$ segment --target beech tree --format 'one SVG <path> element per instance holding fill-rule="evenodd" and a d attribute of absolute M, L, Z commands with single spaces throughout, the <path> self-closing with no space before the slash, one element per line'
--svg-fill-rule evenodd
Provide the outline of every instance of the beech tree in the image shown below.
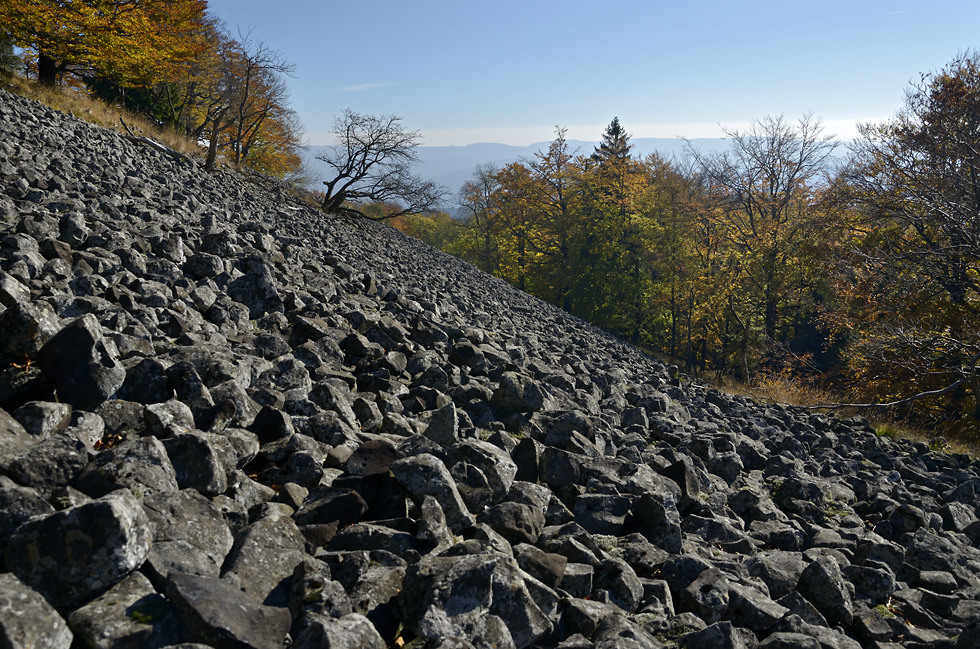
<path fill-rule="evenodd" d="M 295 66 L 261 40 L 255 39 L 250 31 L 231 41 L 232 54 L 225 63 L 231 68 L 226 72 L 232 81 L 228 90 L 228 125 L 226 129 L 227 146 L 231 149 L 235 164 L 241 163 L 248 155 L 250 147 L 260 135 L 264 123 L 284 110 L 288 93 L 283 76 L 292 76 L 295 71 Z"/>
<path fill-rule="evenodd" d="M 435 210 L 446 196 L 444 189 L 411 173 L 412 166 L 418 162 L 417 148 L 420 144 L 420 132 L 405 129 L 398 115 L 384 114 L 379 116 L 363 115 L 348 109 L 335 121 L 334 132 L 338 139 L 337 144 L 315 157 L 330 168 L 332 177 L 322 182 L 326 187 L 322 211 L 380 220 L 408 214 L 426 213 Z M 383 204 L 387 207 L 381 217 L 370 215 L 361 206 L 367 203 Z"/>
<path fill-rule="evenodd" d="M 579 168 L 575 160 L 575 155 L 565 137 L 567 129 L 556 126 L 556 137 L 549 145 L 547 151 L 536 153 L 533 159 L 526 162 L 534 181 L 531 197 L 539 232 L 535 246 L 540 255 L 547 294 L 542 297 L 570 312 L 572 308 L 571 288 L 572 284 L 573 237 L 578 225 L 573 205 L 579 174 Z"/>
<path fill-rule="evenodd" d="M 735 326 L 726 334 L 727 344 L 737 356 L 740 373 L 747 379 L 754 361 L 750 360 L 750 351 L 771 349 L 775 343 L 786 340 L 793 334 L 783 327 L 786 312 L 795 313 L 806 305 L 808 290 L 812 284 L 811 265 L 806 262 L 805 248 L 820 231 L 816 210 L 815 187 L 834 149 L 833 136 L 824 134 L 821 122 L 806 114 L 794 125 L 781 116 L 763 118 L 745 132 L 726 132 L 732 143 L 730 150 L 717 155 L 705 155 L 691 148 L 692 155 L 707 184 L 709 201 L 702 206 L 705 215 L 717 228 L 725 251 L 714 277 L 716 308 L 727 316 L 722 324 Z"/>
<path fill-rule="evenodd" d="M 483 271 L 499 276 L 501 260 L 497 236 L 500 225 L 497 216 L 497 205 L 500 183 L 497 177 L 499 171 L 493 164 L 482 164 L 477 167 L 471 180 L 465 182 L 458 194 L 459 205 L 466 213 L 465 223 L 472 229 L 476 238 L 474 252 L 468 259 Z"/>
<path fill-rule="evenodd" d="M 836 329 L 852 338 L 849 357 L 854 375 L 877 402 L 900 406 L 917 400 L 939 417 L 949 417 L 962 410 L 980 421 L 980 378 L 976 367 L 980 357 L 980 70 L 980 53 L 971 52 L 962 55 L 937 72 L 924 75 L 908 89 L 904 108 L 891 121 L 860 126 L 862 138 L 855 143 L 851 161 L 841 178 L 841 193 L 849 219 L 843 223 L 853 234 L 843 251 L 838 291 L 846 307 L 833 316 Z"/>
<path fill-rule="evenodd" d="M 126 86 L 140 85 L 171 74 L 175 67 L 194 57 L 203 43 L 197 37 L 206 7 L 205 0 L 79 0 L 68 2 L 57 0 L 4 0 L 0 5 L 0 33 L 5 33 L 17 45 L 26 49 L 35 60 L 39 82 L 53 85 L 63 73 L 70 72 L 80 76 L 96 75 Z"/>

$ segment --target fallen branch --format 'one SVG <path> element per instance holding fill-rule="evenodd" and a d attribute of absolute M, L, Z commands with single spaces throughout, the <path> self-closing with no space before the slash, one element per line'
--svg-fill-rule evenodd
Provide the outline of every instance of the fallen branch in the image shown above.
<path fill-rule="evenodd" d="M 961 378 L 945 388 L 931 391 L 921 392 L 910 397 L 894 401 L 883 403 L 848 403 L 818 404 L 810 406 L 804 406 L 805 409 L 819 409 L 834 410 L 848 408 L 885 408 L 903 405 L 911 403 L 921 398 L 940 395 L 954 391 L 958 387 L 965 382 L 966 378 Z"/>
<path fill-rule="evenodd" d="M 169 156 L 189 163 L 196 166 L 197 162 L 188 155 L 181 153 L 147 137 L 135 135 L 120 115 L 119 119 L 128 135 L 123 137 L 133 142 L 145 145 L 159 152 Z"/>

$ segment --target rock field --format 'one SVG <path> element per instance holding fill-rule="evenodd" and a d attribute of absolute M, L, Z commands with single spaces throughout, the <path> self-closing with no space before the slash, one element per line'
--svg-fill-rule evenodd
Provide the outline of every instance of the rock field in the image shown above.
<path fill-rule="evenodd" d="M 974 649 L 980 646 L 980 462 L 879 436 L 860 418 L 841 420 L 792 407 L 762 405 L 705 388 L 599 330 L 382 224 L 331 217 L 291 202 L 272 182 L 226 171 L 210 174 L 75 118 L 0 92 L 0 647 L 157 648 L 171 645 L 272 648 L 634 648 Z"/>

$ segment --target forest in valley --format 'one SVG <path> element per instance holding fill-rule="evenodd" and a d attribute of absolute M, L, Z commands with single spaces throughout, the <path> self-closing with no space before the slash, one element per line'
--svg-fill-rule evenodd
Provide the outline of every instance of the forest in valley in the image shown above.
<path fill-rule="evenodd" d="M 840 146 L 813 115 L 793 121 L 781 116 L 760 118 L 748 130 L 727 132 L 730 147 L 722 153 L 703 153 L 691 147 L 684 160 L 633 156 L 627 127 L 614 118 L 593 151 L 572 151 L 560 127 L 551 143 L 533 157 L 498 168 L 481 166 L 458 193 L 463 219 L 436 212 L 398 218 L 398 228 L 691 371 L 722 373 L 746 382 L 772 376 L 819 384 L 853 405 L 884 404 L 915 423 L 969 434 L 980 421 L 980 317 L 980 56 L 969 52 L 912 85 L 893 120 L 860 126 L 860 139 Z"/>
<path fill-rule="evenodd" d="M 311 199 L 327 214 L 388 219 L 394 226 L 697 374 L 716 373 L 747 382 L 773 377 L 830 387 L 842 403 L 882 405 L 918 424 L 976 435 L 980 419 L 980 52 L 964 52 L 939 70 L 923 74 L 906 89 L 905 101 L 891 120 L 861 125 L 859 139 L 840 145 L 814 115 L 762 117 L 745 130 L 728 132 L 729 148 L 721 153 L 690 149 L 682 159 L 634 155 L 627 126 L 613 118 L 593 151 L 574 150 L 559 127 L 549 145 L 530 158 L 498 168 L 483 165 L 457 193 L 455 217 L 432 208 L 447 204 L 442 189 L 413 174 L 421 134 L 405 128 L 396 114 L 362 115 L 346 109 L 335 123 L 338 146 L 319 157 L 331 174 Z M 155 127 L 185 137 L 201 154 L 205 171 L 219 163 L 245 167 L 298 184 L 310 182 L 302 165 L 303 125 L 290 105 L 287 81 L 295 66 L 249 31 L 233 33 L 211 14 L 205 0 L 4 0 L 0 5 L 0 76 L 24 75 L 39 84 L 91 96 L 146 117 Z"/>

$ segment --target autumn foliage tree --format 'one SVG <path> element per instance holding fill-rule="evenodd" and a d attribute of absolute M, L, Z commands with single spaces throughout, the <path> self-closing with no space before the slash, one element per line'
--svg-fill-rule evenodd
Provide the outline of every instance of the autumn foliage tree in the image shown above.
<path fill-rule="evenodd" d="M 204 166 L 211 169 L 221 152 L 233 163 L 249 166 L 282 178 L 302 164 L 297 152 L 302 140 L 302 127 L 290 104 L 283 76 L 293 73 L 293 65 L 248 32 L 233 38 L 219 22 L 206 14 L 207 2 L 200 0 L 8 0 L 0 4 L 0 42 L 9 42 L 23 48 L 39 82 L 50 85 L 63 80 L 74 87 L 83 87 L 98 98 L 147 116 L 155 123 L 210 146 Z"/>
<path fill-rule="evenodd" d="M 980 355 L 980 54 L 964 53 L 938 72 L 923 75 L 907 92 L 904 108 L 891 121 L 860 126 L 862 138 L 855 143 L 852 160 L 839 179 L 839 196 L 843 206 L 841 224 L 850 235 L 840 248 L 841 271 L 837 289 L 845 307 L 832 315 L 831 322 L 850 339 L 849 356 L 852 374 L 872 400 L 900 405 L 918 404 L 916 410 L 938 418 L 955 417 L 962 411 L 980 421 L 980 381 L 976 368 Z"/>
<path fill-rule="evenodd" d="M 715 257 L 710 278 L 715 311 L 726 314 L 715 323 L 717 340 L 723 348 L 731 348 L 741 375 L 747 377 L 751 366 L 773 356 L 775 346 L 787 343 L 795 337 L 793 316 L 811 308 L 816 266 L 807 251 L 823 230 L 817 208 L 817 188 L 834 147 L 833 136 L 824 134 L 820 122 L 806 115 L 794 125 L 780 116 L 757 121 L 747 132 L 728 132 L 732 146 L 722 154 L 706 155 L 692 150 L 693 157 L 706 185 L 706 201 L 699 206 L 719 241 L 719 254 Z M 761 358 L 754 360 L 749 357 L 762 351 Z"/>
<path fill-rule="evenodd" d="M 733 133 L 731 152 L 716 157 L 695 155 L 693 164 L 684 166 L 654 154 L 643 159 L 634 156 L 629 134 L 617 118 L 608 125 L 598 146 L 587 156 L 572 151 L 560 127 L 553 142 L 530 159 L 510 164 L 501 169 L 482 168 L 464 186 L 460 196 L 467 215 L 460 226 L 437 236 L 430 227 L 413 230 L 521 288 L 632 341 L 658 348 L 695 368 L 729 370 L 746 376 L 775 361 L 773 349 L 795 343 L 804 329 L 812 334 L 817 310 L 815 292 L 824 280 L 814 260 L 822 228 L 820 175 L 832 147 L 815 120 L 807 118 L 794 125 L 776 117 L 758 123 L 750 133 Z M 817 353 L 825 338 L 817 336 L 793 353 Z"/>
<path fill-rule="evenodd" d="M 35 58 L 39 82 L 53 85 L 61 75 L 70 74 L 80 77 L 97 75 L 123 85 L 140 85 L 172 75 L 177 68 L 200 53 L 203 43 L 198 37 L 206 6 L 204 0 L 79 0 L 68 2 L 61 0 L 5 0 L 0 6 L 0 26 L 17 46 L 24 48 Z"/>

